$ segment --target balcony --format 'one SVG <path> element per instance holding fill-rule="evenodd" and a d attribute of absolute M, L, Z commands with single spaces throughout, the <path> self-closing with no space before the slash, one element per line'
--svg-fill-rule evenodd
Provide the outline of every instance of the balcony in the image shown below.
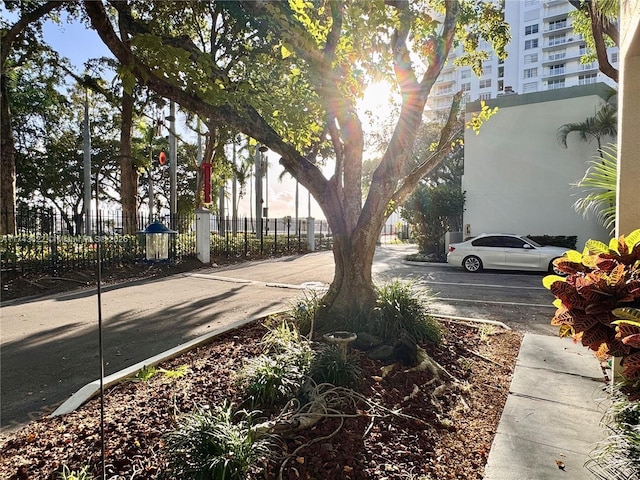
<path fill-rule="evenodd" d="M 543 51 L 548 51 L 556 49 L 565 47 L 583 41 L 581 36 L 576 34 L 572 34 L 571 36 L 563 39 L 550 39 L 544 43 L 542 47 Z"/>
<path fill-rule="evenodd" d="M 553 24 L 549 25 L 545 28 L 543 32 L 545 36 L 556 33 L 564 33 L 572 31 L 572 26 L 567 22 L 563 22 L 559 24 Z"/>
<path fill-rule="evenodd" d="M 545 69 L 545 70 L 543 74 L 543 78 L 551 78 L 559 76 L 565 76 L 568 70 L 564 67 L 560 68 L 550 69 Z"/>
<path fill-rule="evenodd" d="M 565 17 L 574 8 L 567 2 L 563 2 L 556 5 L 550 5 L 545 7 L 543 11 L 543 19 L 548 22 Z M 548 2 L 551 3 L 556 3 L 554 2 Z"/>

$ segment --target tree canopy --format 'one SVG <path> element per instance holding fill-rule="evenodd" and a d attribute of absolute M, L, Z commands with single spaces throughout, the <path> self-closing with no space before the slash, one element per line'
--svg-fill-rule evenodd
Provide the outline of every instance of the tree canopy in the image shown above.
<path fill-rule="evenodd" d="M 438 133 L 438 139 L 423 157 L 412 156 L 414 141 L 422 123 L 427 98 L 455 45 L 463 45 L 466 53 L 457 59 L 480 72 L 488 53 L 479 49 L 485 39 L 502 58 L 509 36 L 500 4 L 478 0 L 327 0 L 147 2 L 143 0 L 86 2 L 33 2 L 33 11 L 24 11 L 25 26 L 60 7 L 82 8 L 88 22 L 115 56 L 124 91 L 119 108 L 123 117 L 119 154 L 123 178 L 137 182 L 136 169 L 130 169 L 138 154 L 131 148 L 132 98 L 127 97 L 143 86 L 199 117 L 209 127 L 212 159 L 216 148 L 241 133 L 277 153 L 285 170 L 312 193 L 327 218 L 333 235 L 336 276 L 325 299 L 328 312 L 338 312 L 354 302 L 365 312 L 376 300 L 370 272 L 378 234 L 392 206 L 401 204 L 421 181 L 454 149 L 462 122 L 458 122 L 460 94 L 456 95 L 449 118 Z M 366 196 L 362 186 L 365 133 L 355 105 L 369 83 L 385 81 L 401 95 L 398 120 L 383 143 L 378 164 L 371 173 Z M 21 37 L 3 29 L 3 46 Z M 325 176 L 319 166 L 323 163 L 333 166 L 332 174 Z"/>
<path fill-rule="evenodd" d="M 119 73 L 130 89 L 136 81 L 212 122 L 246 134 L 279 154 L 284 168 L 314 195 L 327 218 L 334 236 L 336 276 L 325 299 L 329 310 L 339 311 L 354 300 L 363 310 L 373 306 L 375 295 L 370 276 L 376 241 L 391 204 L 400 204 L 452 148 L 459 102 L 458 95 L 448 122 L 442 127 L 437 147 L 417 165 L 411 161 L 411 152 L 429 93 L 456 42 L 463 42 L 469 55 L 466 60 L 479 68 L 484 55 L 477 48 L 482 38 L 488 40 L 502 57 L 509 35 L 500 7 L 489 2 L 463 0 L 431 1 L 422 0 L 312 1 L 297 0 L 268 2 L 242 1 L 196 2 L 83 2 L 91 24 L 122 65 Z M 401 115 L 372 178 L 368 194 L 363 202 L 361 181 L 364 143 L 362 123 L 355 106 L 367 83 L 382 78 L 392 83 L 402 96 Z M 327 179 L 314 161 L 329 150 L 334 173 Z"/>

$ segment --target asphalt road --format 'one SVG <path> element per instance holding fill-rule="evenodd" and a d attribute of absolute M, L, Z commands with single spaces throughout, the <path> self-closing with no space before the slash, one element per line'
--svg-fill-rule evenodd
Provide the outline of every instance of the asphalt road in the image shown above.
<path fill-rule="evenodd" d="M 317 252 L 308 255 L 263 261 L 220 268 L 211 268 L 151 281 L 145 281 L 103 289 L 101 307 L 104 334 L 105 374 L 110 374 L 206 333 L 221 325 L 283 309 L 301 295 L 305 286 L 324 286 L 332 280 L 334 269 L 332 252 Z M 9 302 L 0 306 L 0 432 L 9 431 L 52 411 L 78 389 L 99 377 L 97 319 L 99 314 L 96 291 L 84 291 L 41 298 Z M 554 335 L 557 330 L 548 323 L 554 310 L 551 304 L 553 296 L 540 284 L 544 274 L 527 274 L 487 272 L 472 274 L 444 265 L 407 264 L 402 261 L 405 255 L 416 251 L 416 246 L 392 245 L 378 247 L 374 264 L 374 277 L 378 282 L 396 278 L 411 279 L 429 288 L 434 296 L 433 305 L 434 312 L 448 315 L 501 321 L 515 329 Z"/>

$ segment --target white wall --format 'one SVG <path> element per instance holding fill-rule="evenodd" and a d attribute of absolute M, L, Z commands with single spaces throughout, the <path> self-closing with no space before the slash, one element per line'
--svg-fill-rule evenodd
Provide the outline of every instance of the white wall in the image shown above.
<path fill-rule="evenodd" d="M 579 197 L 579 190 L 571 185 L 582 178 L 586 170 L 586 161 L 597 154 L 597 144 L 581 141 L 575 132 L 567 137 L 568 149 L 558 145 L 556 134 L 558 128 L 566 123 L 581 122 L 593 115 L 602 101 L 604 85 L 588 85 L 557 90 L 512 96 L 488 101 L 486 105 L 499 107 L 499 112 L 483 125 L 478 136 L 469 128 L 465 133 L 465 168 L 462 189 L 466 191 L 466 209 L 464 215 L 464 224 L 470 224 L 472 235 L 496 232 L 538 235 L 578 235 L 577 248 L 581 250 L 586 240 L 592 238 L 607 241 L 610 234 L 593 219 L 584 219 L 572 206 Z M 479 108 L 478 104 L 470 104 L 467 109 L 467 121 L 471 116 L 471 112 Z"/>

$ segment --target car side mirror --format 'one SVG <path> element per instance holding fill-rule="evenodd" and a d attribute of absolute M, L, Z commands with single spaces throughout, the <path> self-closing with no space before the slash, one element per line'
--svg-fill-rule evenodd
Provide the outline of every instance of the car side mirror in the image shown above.
<path fill-rule="evenodd" d="M 531 245 L 527 243 L 526 242 L 523 246 L 524 249 L 532 249 L 535 248 Z"/>

